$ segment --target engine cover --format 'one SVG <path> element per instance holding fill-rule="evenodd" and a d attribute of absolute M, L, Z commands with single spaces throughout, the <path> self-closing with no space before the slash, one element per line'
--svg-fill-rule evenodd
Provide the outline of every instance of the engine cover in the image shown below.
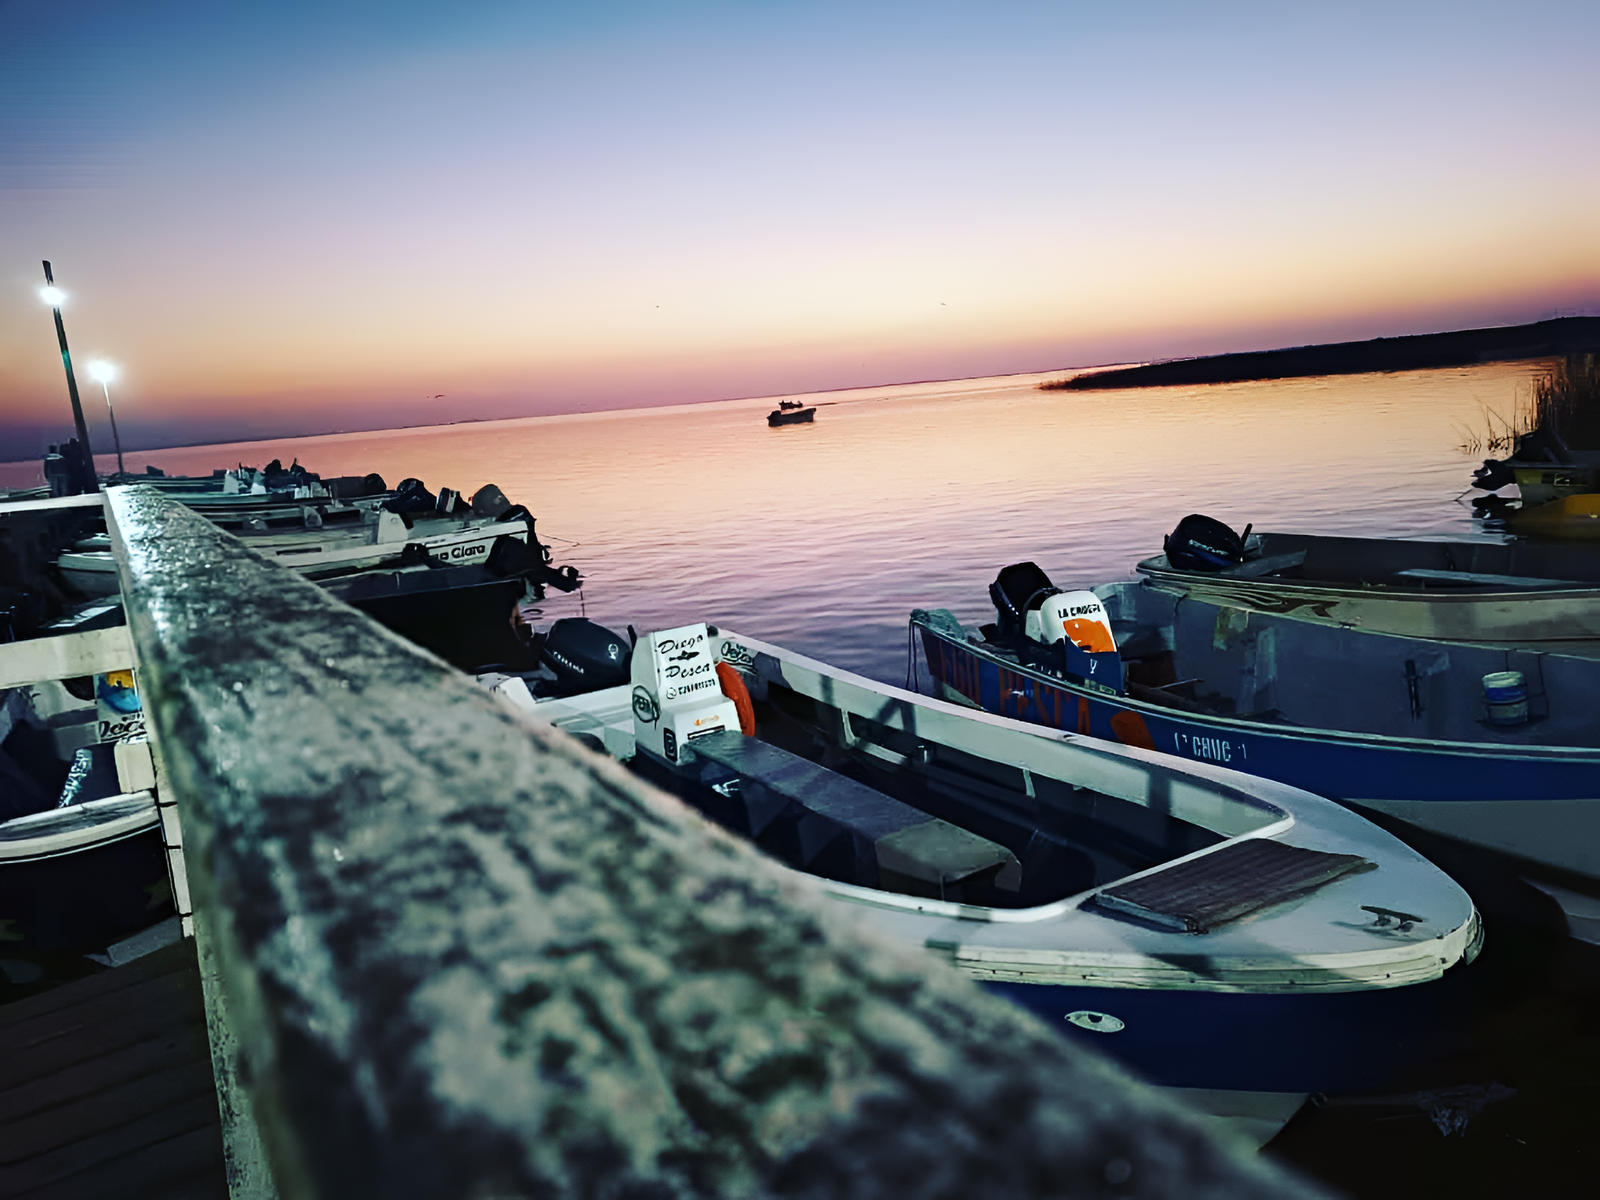
<path fill-rule="evenodd" d="M 1027 614 L 1027 635 L 1033 640 L 1049 645 L 1065 638 L 1080 648 L 1091 653 L 1115 652 L 1116 644 L 1104 606 L 1093 592 L 1081 590 L 1054 594 L 1045 598 L 1038 609 Z"/>
<path fill-rule="evenodd" d="M 629 679 L 631 651 L 628 639 L 583 618 L 563 618 L 553 623 L 541 649 L 541 658 L 556 675 L 560 684 L 568 693 L 591 691 L 626 683 Z"/>

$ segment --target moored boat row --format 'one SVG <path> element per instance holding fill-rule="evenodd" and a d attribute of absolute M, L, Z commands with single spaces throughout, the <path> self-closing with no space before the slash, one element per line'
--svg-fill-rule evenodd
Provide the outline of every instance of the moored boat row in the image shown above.
<path fill-rule="evenodd" d="M 1230 543 L 1218 530 L 1206 529 L 1200 550 L 1168 540 L 1168 554 L 1141 563 L 1139 582 L 1104 584 L 1076 595 L 1097 636 L 1038 620 L 1053 613 L 1057 590 L 1032 563 L 1007 568 L 991 590 L 1000 619 L 981 628 L 965 628 L 948 610 L 919 610 L 912 619 L 939 690 L 984 710 L 1231 767 L 1299 786 L 1492 851 L 1533 873 L 1600 887 L 1600 728 L 1593 716 L 1600 689 L 1600 594 L 1581 586 L 1596 568 L 1586 554 L 1564 555 L 1539 547 L 1263 535 Z"/>
<path fill-rule="evenodd" d="M 176 816 L 163 811 L 144 731 L 133 647 L 124 620 L 115 558 L 106 530 L 102 492 L 9 499 L 0 507 L 0 656 L 0 940 L 24 950 L 95 952 L 131 931 L 187 910 Z M 297 468 L 289 473 L 270 469 L 242 482 L 167 480 L 166 490 L 263 553 L 461 668 L 536 664 L 540 642 L 520 619 L 523 605 L 582 584 L 575 568 L 554 566 L 529 513 L 488 484 L 468 502 L 446 488 L 435 495 L 415 479 L 390 492 L 376 476 L 324 483 Z"/>
<path fill-rule="evenodd" d="M 1462 969 L 1476 956 L 1483 926 L 1464 891 L 1411 847 L 1361 817 L 1364 809 L 1492 847 L 1569 884 L 1600 878 L 1600 861 L 1590 861 L 1600 751 L 1588 715 L 1598 655 L 1584 645 L 1584 560 L 1482 552 L 1480 546 L 1264 536 L 1240 539 L 1237 559 L 1207 572 L 1167 556 L 1141 564 L 1143 580 L 1062 592 L 1032 563 L 1006 569 L 993 587 L 997 622 L 973 629 L 934 609 L 912 614 L 940 698 L 878 683 L 752 638 L 697 626 L 622 638 L 578 618 L 524 638 L 505 617 L 528 588 L 578 580 L 551 568 L 528 515 L 415 485 L 412 512 L 356 503 L 352 520 L 274 519 L 240 536 L 287 564 L 304 556 L 279 552 L 319 544 L 306 576 L 482 677 L 495 690 L 617 757 L 790 866 L 850 919 L 932 952 L 1166 1086 L 1276 1097 L 1287 1113 L 1304 1094 L 1381 1087 L 1411 1059 L 1448 1048 Z M 36 829 L 69 850 L 75 823 L 98 810 L 29 814 L 0 840 Z M 1328 566 L 1338 554 L 1393 558 L 1361 588 Z M 452 565 L 434 537 L 478 537 L 484 561 Z M 117 627 L 80 598 L 67 615 L 81 637 Z M 358 539 L 393 515 L 409 535 L 368 562 L 377 542 Z M 94 516 L 95 500 L 41 502 L 51 521 Z M 1433 607 L 1447 600 L 1471 616 L 1459 637 Z M 112 555 L 76 528 L 66 553 Z M 116 791 L 113 818 L 131 820 L 139 795 Z M 428 608 L 428 593 L 455 593 L 450 614 Z M 1532 602 L 1561 602 L 1538 626 Z"/>

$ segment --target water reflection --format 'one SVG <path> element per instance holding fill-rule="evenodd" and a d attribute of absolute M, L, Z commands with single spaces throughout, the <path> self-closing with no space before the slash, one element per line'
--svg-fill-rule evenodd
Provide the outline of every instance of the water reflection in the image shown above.
<path fill-rule="evenodd" d="M 1507 413 L 1531 373 L 1526 365 L 1498 364 L 1464 369 L 1121 392 L 1038 392 L 1032 375 L 817 395 L 817 423 L 769 429 L 767 399 L 151 452 L 130 456 L 130 467 L 148 461 L 172 473 L 207 473 L 216 466 L 294 457 L 325 475 L 379 471 L 393 484 L 406 475 L 467 491 L 492 480 L 538 515 L 540 533 L 585 573 L 587 615 L 610 625 L 650 627 L 708 618 L 891 681 L 904 675 L 905 619 L 912 606 L 948 606 L 967 620 L 985 615 L 987 585 L 1004 562 L 1032 557 L 1062 586 L 1125 577 L 1185 512 L 1203 511 L 1240 526 L 1391 535 L 1472 534 L 1469 508 L 1454 501 L 1470 475 L 1459 429 L 1481 424 L 1483 405 Z"/>

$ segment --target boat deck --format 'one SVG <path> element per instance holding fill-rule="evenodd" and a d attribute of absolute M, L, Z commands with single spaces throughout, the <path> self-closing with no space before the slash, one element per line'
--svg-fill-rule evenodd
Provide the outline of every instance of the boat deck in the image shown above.
<path fill-rule="evenodd" d="M 125 965 L 0 1007 L 0 1194 L 12 1200 L 66 1200 L 70 1197 L 160 1197 L 164 1200 L 225 1199 L 228 1195 L 219 1120 L 194 943 L 188 938 Z"/>

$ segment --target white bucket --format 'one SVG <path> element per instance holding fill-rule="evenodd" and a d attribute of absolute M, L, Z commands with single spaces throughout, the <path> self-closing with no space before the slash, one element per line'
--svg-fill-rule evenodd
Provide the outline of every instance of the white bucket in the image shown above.
<path fill-rule="evenodd" d="M 1489 673 L 1481 677 L 1488 720 L 1494 725 L 1513 726 L 1525 723 L 1528 718 L 1527 692 L 1523 673 L 1515 671 Z"/>

